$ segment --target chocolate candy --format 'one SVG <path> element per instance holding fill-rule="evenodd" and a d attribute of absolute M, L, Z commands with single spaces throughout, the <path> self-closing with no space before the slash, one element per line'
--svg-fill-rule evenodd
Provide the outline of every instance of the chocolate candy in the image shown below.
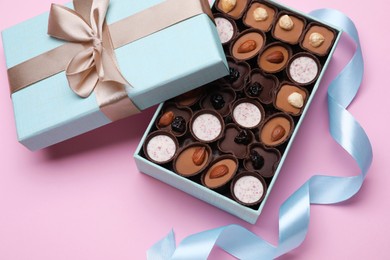
<path fill-rule="evenodd" d="M 279 113 L 269 118 L 264 123 L 260 131 L 260 141 L 264 144 L 268 146 L 277 146 L 285 142 L 290 136 L 293 130 L 294 124 L 292 119 L 287 114 Z"/>
<path fill-rule="evenodd" d="M 207 167 L 212 157 L 212 153 L 210 148 L 208 145 L 200 143 L 191 143 L 182 150 L 175 159 L 173 163 L 174 171 L 179 174 L 186 177 L 190 177 L 195 175 L 199 173 Z"/>
<path fill-rule="evenodd" d="M 262 48 L 266 40 L 264 33 L 258 30 L 252 29 L 248 29 L 237 36 L 237 39 L 231 44 L 231 53 L 235 59 L 240 60 L 248 60 L 256 56 Z"/>
<path fill-rule="evenodd" d="M 246 13 L 243 20 L 244 24 L 250 27 L 266 32 L 270 30 L 276 13 L 276 9 L 275 8 L 265 4 L 256 2 L 253 2 Z"/>
<path fill-rule="evenodd" d="M 237 123 L 240 126 L 244 128 L 254 128 L 259 125 L 262 120 L 264 116 L 264 110 L 260 103 L 250 99 L 242 99 L 238 101 L 233 105 L 232 116 L 233 114 L 233 121 Z"/>
<path fill-rule="evenodd" d="M 302 48 L 321 56 L 323 56 L 329 53 L 329 51 L 333 44 L 335 39 L 335 34 L 333 30 L 326 28 L 315 23 L 311 23 L 313 24 L 310 24 L 306 32 L 303 40 L 301 44 Z"/>
<path fill-rule="evenodd" d="M 312 55 L 307 53 L 298 53 L 292 57 L 288 65 L 287 72 L 290 79 L 297 84 L 306 85 L 313 83 L 318 77 L 320 71 L 320 67 L 318 59 Z"/>
<path fill-rule="evenodd" d="M 224 188 L 225 185 L 229 183 L 229 182 L 235 175 L 238 168 L 238 161 L 234 156 L 230 155 L 224 155 L 213 161 L 210 165 L 211 165 L 201 178 L 203 185 L 211 189 L 219 189 Z"/>
<path fill-rule="evenodd" d="M 236 34 L 237 29 L 235 23 L 229 19 L 218 15 L 218 14 L 215 15 L 215 22 L 220 40 L 222 44 L 227 44 L 233 39 Z"/>
<path fill-rule="evenodd" d="M 237 158 L 242 159 L 247 156 L 248 148 L 247 150 L 248 144 L 255 140 L 254 135 L 252 131 L 245 129 L 241 129 L 237 124 L 231 123 L 226 125 L 223 137 L 218 141 L 218 149 L 223 153 L 229 153 L 233 154 Z"/>
<path fill-rule="evenodd" d="M 242 172 L 236 176 L 232 182 L 231 187 L 231 192 L 234 199 L 239 203 L 248 206 L 252 206 L 260 203 L 265 196 L 266 192 L 266 184 L 263 178 L 255 173 L 251 172 Z"/>
<path fill-rule="evenodd" d="M 143 147 L 144 152 L 148 159 L 158 164 L 162 164 L 170 162 L 174 157 L 176 153 L 178 147 L 178 143 L 175 137 L 171 134 L 167 132 L 163 131 L 157 131 L 152 133 L 147 137 Z"/>
<path fill-rule="evenodd" d="M 293 85 L 287 82 L 281 84 L 281 86 L 277 93 L 276 98 L 274 104 L 275 107 L 280 110 L 293 115 L 299 115 L 302 111 L 306 102 L 308 94 L 307 90 L 303 88 Z"/>
<path fill-rule="evenodd" d="M 279 43 L 274 43 L 265 47 L 264 51 L 259 55 L 258 64 L 259 66 L 264 72 L 269 73 L 275 73 L 280 71 L 284 69 L 292 53 L 291 48 L 283 44 Z"/>
<path fill-rule="evenodd" d="M 297 44 L 299 41 L 300 37 L 303 32 L 305 25 L 305 20 L 301 18 L 294 14 L 286 12 L 281 12 L 278 16 L 277 21 L 272 32 L 272 34 L 274 38 L 287 43 L 290 44 Z"/>
<path fill-rule="evenodd" d="M 224 125 L 222 118 L 219 114 L 212 110 L 203 110 L 193 116 L 191 123 L 191 131 L 193 135 L 198 141 L 209 142 L 213 142 L 221 137 Z"/>

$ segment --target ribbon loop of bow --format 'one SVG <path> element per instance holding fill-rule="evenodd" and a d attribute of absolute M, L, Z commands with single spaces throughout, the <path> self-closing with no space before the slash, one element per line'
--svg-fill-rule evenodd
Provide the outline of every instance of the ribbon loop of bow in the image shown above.
<path fill-rule="evenodd" d="M 66 74 L 70 87 L 75 93 L 81 97 L 88 97 L 93 91 L 99 82 L 105 82 L 110 81 L 119 83 L 125 85 L 130 85 L 121 73 L 116 63 L 112 44 L 107 25 L 105 23 L 105 18 L 110 0 L 81 0 L 74 2 L 75 10 L 60 5 L 52 4 L 49 19 L 48 34 L 53 37 L 70 42 L 79 43 L 84 45 L 85 49 L 74 56 L 69 63 L 66 69 Z"/>

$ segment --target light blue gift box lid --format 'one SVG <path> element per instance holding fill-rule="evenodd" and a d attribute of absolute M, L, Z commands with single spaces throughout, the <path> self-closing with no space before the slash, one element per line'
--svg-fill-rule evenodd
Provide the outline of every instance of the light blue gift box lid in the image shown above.
<path fill-rule="evenodd" d="M 214 23 L 205 13 L 186 20 L 149 36 L 138 40 L 115 50 L 116 57 L 122 73 L 133 86 L 126 89 L 128 94 L 138 108 L 142 110 L 176 96 L 228 74 L 226 59 Z M 94 94 L 84 99 L 79 97 L 70 90 L 64 71 L 53 76 L 12 94 L 15 118 L 18 138 L 21 143 L 31 150 L 40 149 L 62 141 L 112 122 L 99 110 Z M 2 32 L 3 44 L 8 69 L 22 62 L 62 45 L 62 41 L 57 40 L 47 35 L 48 12 L 19 24 Z M 108 24 L 115 22 L 161 2 L 161 0 L 111 0 L 106 20 Z"/>

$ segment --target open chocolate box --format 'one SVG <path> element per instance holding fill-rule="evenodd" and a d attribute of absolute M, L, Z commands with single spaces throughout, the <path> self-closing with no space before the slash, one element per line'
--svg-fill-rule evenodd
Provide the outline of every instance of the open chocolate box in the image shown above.
<path fill-rule="evenodd" d="M 159 106 L 134 155 L 139 170 L 249 222 L 255 223 L 277 178 L 290 147 L 307 111 L 341 35 L 340 30 L 292 9 L 270 1 L 260 1 L 238 0 L 234 6 L 234 1 L 217 0 L 212 9 L 219 34 L 228 62 L 230 75 L 174 98 Z"/>

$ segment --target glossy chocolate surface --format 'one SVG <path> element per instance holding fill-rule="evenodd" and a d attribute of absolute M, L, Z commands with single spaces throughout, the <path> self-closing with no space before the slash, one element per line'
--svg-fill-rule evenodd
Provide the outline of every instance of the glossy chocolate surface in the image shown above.
<path fill-rule="evenodd" d="M 232 44 L 231 52 L 232 56 L 238 60 L 247 60 L 252 58 L 256 56 L 263 47 L 265 42 L 265 36 L 260 31 L 252 30 L 248 30 L 239 35 L 237 39 Z M 241 51 L 242 47 L 249 41 L 253 41 L 255 42 L 254 49 L 249 51 Z"/>
<path fill-rule="evenodd" d="M 269 31 L 270 30 L 276 14 L 276 10 L 272 7 L 258 2 L 253 2 L 246 13 L 243 20 L 244 24 L 250 27 L 261 30 L 265 32 Z M 264 20 L 257 20 L 255 19 L 254 12 L 256 8 L 263 8 L 266 12 L 268 17 Z"/>
<path fill-rule="evenodd" d="M 260 140 L 264 145 L 269 146 L 277 146 L 285 142 L 290 136 L 293 130 L 294 126 L 294 124 L 292 120 L 288 115 L 280 114 L 276 114 L 270 118 L 265 122 L 260 131 Z M 276 131 L 278 127 L 280 127 L 285 130 L 283 135 L 279 138 L 275 138 L 275 131 Z"/>
<path fill-rule="evenodd" d="M 307 90 L 303 88 L 287 83 L 283 83 L 278 92 L 277 93 L 275 101 L 275 107 L 279 109 L 280 110 L 293 115 L 300 115 L 305 106 L 308 94 Z M 301 108 L 294 106 L 290 103 L 288 99 L 291 94 L 294 94 L 292 93 L 297 93 L 302 96 L 303 101 L 303 105 Z"/>
<path fill-rule="evenodd" d="M 273 30 L 273 34 L 274 38 L 290 44 L 297 44 L 303 32 L 305 25 L 305 21 L 296 15 L 288 13 L 280 13 L 278 17 Z M 286 30 L 280 27 L 279 22 L 280 17 L 287 14 L 290 17 L 294 24 L 292 29 L 290 30 Z"/>
<path fill-rule="evenodd" d="M 292 51 L 289 47 L 283 44 L 278 43 L 274 43 L 265 47 L 264 51 L 260 54 L 258 61 L 259 68 L 263 70 L 264 72 L 269 73 L 273 73 L 278 72 L 285 68 L 289 59 L 290 59 Z M 275 55 L 276 54 L 280 54 L 282 58 L 282 59 L 276 61 L 272 59 Z"/>
<path fill-rule="evenodd" d="M 202 178 L 202 181 L 206 187 L 213 189 L 219 188 L 223 186 L 229 182 L 233 177 L 236 174 L 238 166 L 237 159 L 236 159 L 232 156 L 223 156 L 213 162 L 211 162 L 211 167 L 207 170 Z M 227 166 L 228 170 L 227 174 L 221 177 L 217 178 L 211 178 L 210 174 L 216 167 L 220 166 L 223 165 Z"/>
<path fill-rule="evenodd" d="M 302 47 L 303 48 L 315 54 L 322 56 L 328 54 L 332 45 L 333 45 L 335 38 L 335 34 L 333 31 L 322 26 L 319 26 L 315 24 L 311 24 L 309 28 L 305 33 L 305 35 L 301 45 Z M 324 38 L 324 40 L 321 45 L 317 47 L 313 46 L 310 42 L 310 38 L 313 33 L 317 33 L 321 34 Z"/>
<path fill-rule="evenodd" d="M 200 143 L 193 143 L 183 149 L 178 155 L 174 162 L 174 170 L 179 174 L 186 177 L 194 175 L 198 173 L 206 167 L 210 161 L 211 157 L 211 151 L 210 147 L 204 144 Z M 205 154 L 202 163 L 198 164 L 194 161 L 194 154 L 199 148 L 204 148 L 204 152 Z"/>

